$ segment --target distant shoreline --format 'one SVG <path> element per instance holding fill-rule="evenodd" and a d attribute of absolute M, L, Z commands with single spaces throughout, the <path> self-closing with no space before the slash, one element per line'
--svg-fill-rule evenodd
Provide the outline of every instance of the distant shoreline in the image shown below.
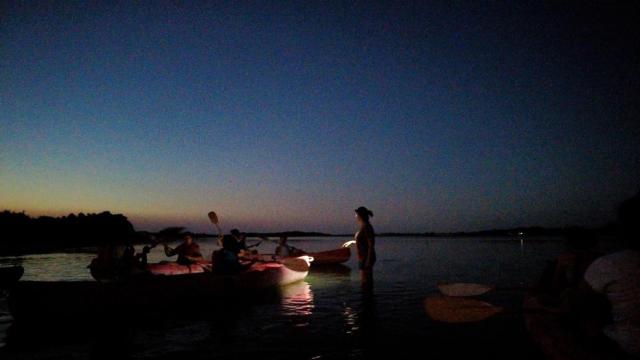
<path fill-rule="evenodd" d="M 534 227 L 516 227 L 518 228 L 484 230 L 469 232 L 418 232 L 420 233 L 411 232 L 406 233 L 400 232 L 384 232 L 375 234 L 378 237 L 488 237 L 538 237 L 542 236 L 557 237 L 564 236 L 570 230 L 577 227 L 552 228 Z M 354 233 L 336 234 L 317 232 L 293 231 L 287 231 L 283 232 L 276 232 L 264 233 L 246 232 L 247 237 L 257 237 L 261 236 L 268 237 L 279 237 L 283 236 L 292 237 L 352 237 Z M 191 233 L 195 237 L 216 237 L 216 234 L 202 233 Z M 591 229 L 598 233 L 607 233 L 605 228 Z"/>
<path fill-rule="evenodd" d="M 89 249 L 128 243 L 137 244 L 148 244 L 159 238 L 166 240 L 180 238 L 181 234 L 190 234 L 196 238 L 217 237 L 217 234 L 191 232 L 181 227 L 169 227 L 159 232 L 137 231 L 124 215 L 107 212 L 87 214 L 80 213 L 56 218 L 45 216 L 33 218 L 23 212 L 19 213 L 6 210 L 0 213 L 0 225 L 5 235 L 0 242 L 0 256 L 18 256 L 24 254 L 41 254 L 59 252 L 85 252 Z M 502 237 L 516 240 L 522 238 L 561 237 L 577 227 L 550 228 L 538 227 L 518 227 L 506 229 L 496 229 L 468 232 L 383 232 L 376 234 L 379 238 L 388 237 L 419 238 L 459 238 Z M 292 238 L 353 237 L 353 233 L 335 234 L 313 231 L 294 230 L 281 232 L 246 232 L 249 238 L 264 237 L 277 238 L 283 236 Z M 613 229 L 612 225 L 602 227 L 586 229 L 599 236 L 612 234 Z"/>

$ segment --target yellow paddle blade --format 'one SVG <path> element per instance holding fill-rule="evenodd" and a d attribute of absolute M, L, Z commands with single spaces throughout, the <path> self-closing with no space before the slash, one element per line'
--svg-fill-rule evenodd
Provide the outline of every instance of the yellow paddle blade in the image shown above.
<path fill-rule="evenodd" d="M 212 211 L 208 213 L 208 216 L 210 220 L 212 223 L 217 225 L 219 221 L 218 220 L 217 214 L 213 211 Z"/>
<path fill-rule="evenodd" d="M 450 323 L 460 323 L 481 321 L 491 317 L 503 311 L 502 307 L 495 306 L 491 304 L 477 300 L 457 297 L 444 297 L 438 296 L 436 297 L 427 297 L 424 302 L 426 311 L 430 318 L 434 320 Z"/>
<path fill-rule="evenodd" d="M 441 293 L 447 296 L 460 297 L 465 297 L 478 296 L 486 293 L 494 289 L 494 287 L 487 285 L 471 283 L 441 283 L 436 285 Z"/>

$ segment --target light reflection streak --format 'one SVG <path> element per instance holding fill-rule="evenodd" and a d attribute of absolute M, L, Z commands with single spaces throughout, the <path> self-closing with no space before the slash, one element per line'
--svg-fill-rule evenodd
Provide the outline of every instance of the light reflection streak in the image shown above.
<path fill-rule="evenodd" d="M 346 334 L 353 335 L 357 333 L 359 329 L 358 318 L 358 314 L 354 309 L 349 306 L 345 306 L 343 313 L 344 318 L 346 323 Z"/>
<path fill-rule="evenodd" d="M 299 316 L 308 317 L 312 314 L 315 307 L 313 293 L 310 284 L 304 280 L 284 287 L 282 290 L 282 303 L 283 314 L 287 316 Z"/>

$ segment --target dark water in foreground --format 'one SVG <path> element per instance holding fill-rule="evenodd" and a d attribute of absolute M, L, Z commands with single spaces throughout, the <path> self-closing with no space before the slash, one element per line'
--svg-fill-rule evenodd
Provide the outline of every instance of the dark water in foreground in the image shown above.
<path fill-rule="evenodd" d="M 506 307 L 505 313 L 483 322 L 464 325 L 453 325 L 434 322 L 427 317 L 423 305 L 424 297 L 437 293 L 436 283 L 446 281 L 480 282 L 506 288 L 527 286 L 539 274 L 547 259 L 553 258 L 563 250 L 562 242 L 551 240 L 485 239 L 379 238 L 377 243 L 378 261 L 375 268 L 373 289 L 362 289 L 354 255 L 345 267 L 328 271 L 312 271 L 305 281 L 285 287 L 279 297 L 227 304 L 225 309 L 196 309 L 184 317 L 179 310 L 145 315 L 143 309 L 134 309 L 127 321 L 110 325 L 106 331 L 98 324 L 80 329 L 69 328 L 68 324 L 31 324 L 9 339 L 7 347 L 0 351 L 2 359 L 56 359 L 96 357 L 144 359 L 165 358 L 187 358 L 210 359 L 248 357 L 305 359 L 361 358 L 373 355 L 390 354 L 404 358 L 412 351 L 417 351 L 421 358 L 454 358 L 472 356 L 479 358 L 538 358 L 525 337 L 519 310 L 523 291 L 496 291 L 481 298 L 486 301 Z M 0 265 L 19 262 L 25 267 L 25 280 L 81 280 L 90 278 L 86 266 L 93 255 L 87 254 L 48 254 L 11 258 L 0 258 Z M 349 239 L 328 238 L 292 241 L 292 245 L 309 251 L 336 248 Z M 200 243 L 207 254 L 212 250 L 211 240 Z M 272 245 L 262 245 L 262 252 L 272 252 Z M 153 259 L 159 260 L 163 257 L 159 251 L 153 254 Z M 0 314 L 0 344 L 4 336 Z"/>

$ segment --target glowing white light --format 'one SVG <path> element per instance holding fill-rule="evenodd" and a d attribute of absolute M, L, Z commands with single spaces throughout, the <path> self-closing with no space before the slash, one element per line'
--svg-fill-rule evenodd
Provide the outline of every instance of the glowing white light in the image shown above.
<path fill-rule="evenodd" d="M 351 240 L 346 242 L 341 246 L 344 247 L 348 247 L 355 244 L 356 242 L 355 240 Z"/>
<path fill-rule="evenodd" d="M 296 258 L 304 260 L 307 264 L 307 266 L 310 266 L 314 259 L 313 257 L 307 255 L 303 255 Z"/>

